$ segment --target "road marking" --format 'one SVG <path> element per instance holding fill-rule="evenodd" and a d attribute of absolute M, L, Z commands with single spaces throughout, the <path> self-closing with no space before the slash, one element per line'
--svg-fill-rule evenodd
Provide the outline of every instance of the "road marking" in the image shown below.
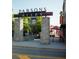
<path fill-rule="evenodd" d="M 19 55 L 17 56 L 21 59 L 31 59 L 29 56 L 25 55 Z"/>
<path fill-rule="evenodd" d="M 19 54 L 13 53 L 13 55 L 15 55 L 19 57 L 21 59 L 25 59 L 38 58 L 45 58 L 48 59 L 46 58 L 53 59 L 65 59 L 65 57 L 56 57 L 44 56 L 32 55 L 23 54 Z"/>

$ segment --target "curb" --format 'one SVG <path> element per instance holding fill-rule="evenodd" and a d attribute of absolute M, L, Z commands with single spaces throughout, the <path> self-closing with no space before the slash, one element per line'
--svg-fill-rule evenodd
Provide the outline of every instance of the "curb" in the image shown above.
<path fill-rule="evenodd" d="M 38 49 L 45 49 L 56 50 L 67 50 L 63 48 L 39 48 L 35 47 L 23 46 L 13 46 L 11 47 L 16 47 L 27 48 Z"/>

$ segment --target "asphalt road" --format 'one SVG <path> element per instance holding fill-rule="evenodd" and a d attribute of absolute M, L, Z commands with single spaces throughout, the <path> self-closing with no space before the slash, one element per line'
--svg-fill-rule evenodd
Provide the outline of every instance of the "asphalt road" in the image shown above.
<path fill-rule="evenodd" d="M 40 59 L 47 59 L 47 57 L 46 58 L 39 57 L 39 56 L 44 56 L 45 57 L 45 56 L 49 56 L 49 57 L 64 57 L 65 58 L 66 51 L 64 49 L 39 49 L 39 48 L 26 48 L 26 47 L 15 47 L 13 46 L 12 50 L 13 56 L 12 59 L 18 59 L 18 57 L 16 57 L 16 55 L 13 54 L 21 54 L 22 55 L 24 54 L 24 55 L 31 55 L 31 56 L 34 55 L 34 56 L 38 56 L 38 57 L 35 57 L 35 58 L 34 57 L 33 58 L 31 57 L 32 59 L 39 59 L 40 58 Z M 56 58 L 53 58 L 56 59 Z M 62 58 L 59 58 L 62 59 Z M 50 59 L 48 58 L 48 59 Z"/>
<path fill-rule="evenodd" d="M 35 56 L 37 55 L 33 56 L 29 55 L 31 56 L 26 55 L 22 55 L 20 54 L 14 55 L 14 53 L 12 59 L 65 59 L 65 57 L 55 57 L 43 56 Z"/>

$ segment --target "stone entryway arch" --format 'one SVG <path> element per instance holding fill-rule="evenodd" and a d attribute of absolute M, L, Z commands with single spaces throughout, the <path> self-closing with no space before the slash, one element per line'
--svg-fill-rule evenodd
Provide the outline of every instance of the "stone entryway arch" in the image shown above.
<path fill-rule="evenodd" d="M 30 16 L 30 17 L 43 16 L 42 22 L 41 29 L 40 42 L 43 43 L 48 44 L 49 42 L 49 23 L 50 19 L 49 21 L 50 18 L 46 16 L 48 16 L 52 15 L 52 12 L 40 11 L 36 11 L 38 12 L 26 12 L 15 14 L 14 15 L 15 22 L 14 31 L 14 35 L 13 39 L 17 41 L 23 41 L 24 40 L 23 33 L 23 17 Z"/>

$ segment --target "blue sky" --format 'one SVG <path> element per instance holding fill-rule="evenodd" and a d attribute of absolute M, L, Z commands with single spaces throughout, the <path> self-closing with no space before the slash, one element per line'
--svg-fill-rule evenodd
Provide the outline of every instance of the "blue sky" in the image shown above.
<path fill-rule="evenodd" d="M 60 22 L 59 18 L 60 14 L 59 15 L 60 11 L 62 11 L 63 4 L 63 0 L 12 0 L 12 7 L 14 11 L 18 11 L 20 9 L 29 9 L 34 8 L 32 9 L 37 8 L 44 8 L 45 7 L 47 11 L 52 12 L 53 12 L 53 16 L 50 16 L 50 24 L 54 25 L 58 25 L 59 26 L 60 25 L 59 20 Z"/>

